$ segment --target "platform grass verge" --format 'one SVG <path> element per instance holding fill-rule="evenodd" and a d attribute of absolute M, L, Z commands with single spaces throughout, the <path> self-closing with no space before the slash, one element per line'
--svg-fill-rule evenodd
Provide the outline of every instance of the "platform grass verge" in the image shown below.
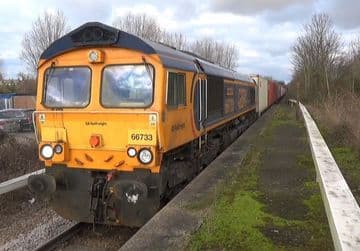
<path fill-rule="evenodd" d="M 258 250 L 273 250 L 273 244 L 261 232 L 259 227 L 264 225 L 263 219 L 266 215 L 262 210 L 263 204 L 256 199 L 258 197 L 256 168 L 259 163 L 259 157 L 260 153 L 252 149 L 247 155 L 244 161 L 244 165 L 250 168 L 241 168 L 236 177 L 228 186 L 222 185 L 222 192 L 218 194 L 212 209 L 211 213 L 199 231 L 195 234 L 191 240 L 190 246 L 192 250 L 199 250 L 223 248 L 231 250 L 242 249 L 248 249 L 251 247 Z"/>
<path fill-rule="evenodd" d="M 284 219 L 268 210 L 266 203 L 263 199 L 265 192 L 261 191 L 259 171 L 267 145 L 276 137 L 277 128 L 285 126 L 304 128 L 301 121 L 295 121 L 295 114 L 289 114 L 283 107 L 279 107 L 274 113 L 274 119 L 268 122 L 264 131 L 257 138 L 244 159 L 241 167 L 235 173 L 230 175 L 232 179 L 216 188 L 217 193 L 211 206 L 208 215 L 200 229 L 192 235 L 188 249 L 193 250 L 333 250 L 332 242 L 322 201 L 318 186 L 315 180 L 315 172 L 311 156 L 312 155 L 308 153 L 297 156 L 296 166 L 309 171 L 309 180 L 304 180 L 300 199 L 307 209 L 304 219 Z"/>
<path fill-rule="evenodd" d="M 360 156 L 354 150 L 349 147 L 343 147 L 331 147 L 331 151 L 347 182 L 358 204 L 360 204 Z"/>
<path fill-rule="evenodd" d="M 310 109 L 311 114 L 328 146 L 345 179 L 351 190 L 358 204 L 360 204 L 360 155 L 359 146 L 352 144 L 347 139 L 347 131 L 343 128 L 333 127 L 317 109 Z"/>
<path fill-rule="evenodd" d="M 305 128 L 301 120 L 297 121 L 295 118 L 295 111 L 293 111 L 289 112 L 287 109 L 283 109 L 283 107 L 277 107 L 273 114 L 273 118 L 267 125 L 265 129 L 261 135 L 264 139 L 271 140 L 274 134 L 274 130 L 279 127 L 284 126 L 294 126 L 300 128 Z"/>

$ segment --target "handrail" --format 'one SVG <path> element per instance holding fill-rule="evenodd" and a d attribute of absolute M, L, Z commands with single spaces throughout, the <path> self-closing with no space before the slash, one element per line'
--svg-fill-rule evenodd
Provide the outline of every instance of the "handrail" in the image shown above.
<path fill-rule="evenodd" d="M 36 175 L 45 173 L 45 169 L 41 169 L 34 172 L 26 174 L 10 180 L 0 183 L 0 195 L 9 192 L 19 189 L 26 186 L 27 184 L 28 177 L 32 175 Z"/>
<path fill-rule="evenodd" d="M 326 211 L 334 244 L 335 250 L 360 250 L 360 209 L 334 158 L 331 153 L 314 121 L 304 105 L 299 102 L 299 107 L 302 113 L 306 126 L 313 158 L 317 174 L 317 180 L 319 184 Z"/>

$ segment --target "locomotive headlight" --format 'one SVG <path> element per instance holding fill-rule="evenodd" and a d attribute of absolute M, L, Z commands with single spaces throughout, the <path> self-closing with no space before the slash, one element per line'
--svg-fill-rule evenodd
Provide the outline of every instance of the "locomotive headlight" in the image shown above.
<path fill-rule="evenodd" d="M 151 162 L 153 158 L 152 152 L 148 149 L 144 148 L 139 151 L 139 155 L 138 157 L 140 162 L 144 164 L 148 164 L 151 163 Z"/>
<path fill-rule="evenodd" d="M 57 144 L 54 148 L 54 152 L 57 154 L 61 154 L 63 151 L 63 147 L 59 144 Z"/>
<path fill-rule="evenodd" d="M 131 147 L 129 148 L 128 148 L 127 152 L 128 156 L 132 158 L 136 156 L 137 153 L 135 148 Z"/>
<path fill-rule="evenodd" d="M 45 159 L 51 159 L 53 157 L 54 151 L 51 145 L 46 144 L 41 147 L 40 152 L 41 156 Z"/>

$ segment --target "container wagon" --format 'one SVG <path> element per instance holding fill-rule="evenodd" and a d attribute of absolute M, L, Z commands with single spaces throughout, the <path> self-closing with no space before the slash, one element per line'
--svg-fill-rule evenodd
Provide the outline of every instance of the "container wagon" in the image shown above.
<path fill-rule="evenodd" d="M 260 115 L 268 108 L 268 80 L 264 78 L 259 75 L 252 75 L 251 78 L 255 81 L 257 86 L 256 91 L 257 91 L 256 100 L 256 110 L 259 116 Z"/>

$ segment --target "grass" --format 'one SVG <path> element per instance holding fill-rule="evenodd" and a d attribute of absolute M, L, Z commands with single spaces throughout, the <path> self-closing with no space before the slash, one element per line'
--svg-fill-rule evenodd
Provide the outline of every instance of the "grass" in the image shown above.
<path fill-rule="evenodd" d="M 359 97 L 350 95 L 350 97 L 338 98 L 333 101 L 327 101 L 321 105 L 310 105 L 309 107 L 312 115 L 317 125 L 329 147 L 334 157 L 358 204 L 360 204 L 360 149 L 359 132 L 360 128 L 359 105 Z"/>
<path fill-rule="evenodd" d="M 211 214 L 199 232 L 196 233 L 191 241 L 191 249 L 195 250 L 208 249 L 225 248 L 229 250 L 248 250 L 252 248 L 255 250 L 275 250 L 273 244 L 261 233 L 260 226 L 264 226 L 263 218 L 267 215 L 262 211 L 263 204 L 256 199 L 258 196 L 257 187 L 258 177 L 256 173 L 256 169 L 259 163 L 259 152 L 252 149 L 245 159 L 244 164 L 246 168 L 242 168 L 237 175 L 236 179 L 231 186 L 224 186 L 222 192 L 215 202 L 213 206 Z"/>
<path fill-rule="evenodd" d="M 276 129 L 282 126 L 288 126 L 303 127 L 302 123 L 295 120 L 284 109 L 280 108 L 275 111 L 274 119 L 266 125 L 266 129 L 258 136 L 254 145 L 248 153 L 236 174 L 231 174 L 232 180 L 218 188 L 210 209 L 210 213 L 201 227 L 191 238 L 189 249 L 194 250 L 298 250 L 327 250 L 332 249 L 332 245 L 329 241 L 329 231 L 322 201 L 317 183 L 313 180 L 305 182 L 302 188 L 303 202 L 307 209 L 307 214 L 305 220 L 288 220 L 270 213 L 263 199 L 264 194 L 259 185 L 259 168 L 262 163 L 263 155 L 269 142 L 273 140 Z M 297 163 L 299 167 L 310 171 L 310 176 L 315 176 L 315 171 L 310 153 L 298 156 Z M 205 200 L 206 203 L 198 202 L 200 206 L 209 205 L 209 200 Z"/>
<path fill-rule="evenodd" d="M 295 112 L 293 111 L 294 114 L 290 114 L 284 109 L 278 108 L 280 109 L 275 110 L 273 115 L 273 119 L 269 122 L 265 129 L 261 134 L 262 138 L 268 141 L 272 140 L 272 138 L 274 134 L 274 130 L 282 126 L 293 126 L 299 128 L 304 128 L 303 122 L 299 121 L 295 121 L 294 116 Z"/>
<path fill-rule="evenodd" d="M 354 150 L 349 147 L 331 147 L 331 151 L 347 182 L 352 191 L 355 198 L 360 205 L 360 159 L 358 154 Z"/>

